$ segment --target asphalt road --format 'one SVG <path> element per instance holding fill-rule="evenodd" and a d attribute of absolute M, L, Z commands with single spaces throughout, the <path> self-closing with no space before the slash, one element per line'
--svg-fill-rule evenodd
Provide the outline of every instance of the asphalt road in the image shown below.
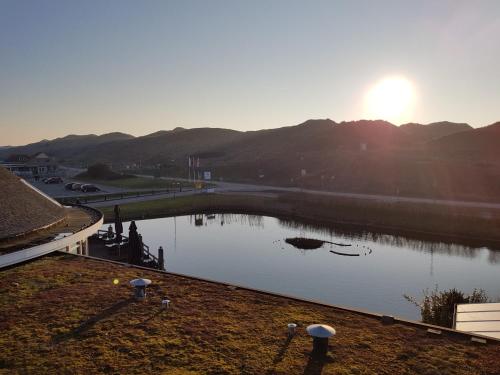
<path fill-rule="evenodd" d="M 52 197 L 65 197 L 86 196 L 99 195 L 105 193 L 118 193 L 127 191 L 127 190 L 115 187 L 107 186 L 99 184 L 92 184 L 98 187 L 102 191 L 85 193 L 81 191 L 73 191 L 65 189 L 65 184 L 69 182 L 79 182 L 74 179 L 64 179 L 64 182 L 59 184 L 46 184 L 40 181 L 36 182 L 34 181 L 27 181 L 32 185 L 43 192 Z"/>
<path fill-rule="evenodd" d="M 281 187 L 251 184 L 238 183 L 218 181 L 209 181 L 216 185 L 215 192 L 220 193 L 247 193 L 270 192 L 298 192 L 317 195 L 358 199 L 365 200 L 371 200 L 389 203 L 395 203 L 400 202 L 428 204 L 457 207 L 465 207 L 495 209 L 500 209 L 500 203 L 492 203 L 454 200 L 448 200 L 425 198 L 379 195 L 373 194 L 364 194 L 324 191 L 318 190 L 304 189 L 292 187 Z M 119 200 L 123 203 L 160 199 L 156 196 L 146 196 L 142 197 Z M 182 181 L 188 181 L 187 179 L 162 177 L 160 179 Z M 182 194 L 185 195 L 199 194 L 199 191 Z M 153 177 L 145 175 L 140 175 L 140 177 Z"/>
<path fill-rule="evenodd" d="M 300 192 L 309 194 L 377 201 L 389 203 L 403 202 L 420 204 L 430 204 L 446 206 L 494 209 L 500 209 L 500 203 L 494 203 L 454 200 L 449 200 L 426 198 L 394 196 L 384 195 L 338 192 L 304 189 L 293 187 L 283 187 L 216 181 L 209 181 L 216 185 L 215 191 L 218 193 L 233 192 L 237 192 L 241 193 L 248 192 Z M 79 191 L 75 192 L 64 189 L 64 184 L 45 184 L 41 182 L 34 182 L 33 185 L 44 192 L 53 197 L 63 197 L 80 196 L 85 194 Z M 116 200 L 113 202 L 127 203 L 154 200 L 174 196 L 172 195 L 153 195 L 151 196 L 125 198 L 121 200 Z M 114 187 L 102 185 L 96 185 L 103 191 L 96 193 L 86 193 L 89 195 L 93 195 L 105 193 L 116 193 L 125 192 L 130 190 Z M 176 197 L 195 194 L 199 194 L 199 191 L 177 193 Z M 99 202 L 91 205 L 97 207 L 105 206 L 110 204 L 110 202 Z M 187 179 L 162 177 L 160 178 L 165 180 L 188 181 Z M 152 178 L 152 176 L 142 175 L 138 176 Z M 67 181 L 75 181 L 71 179 Z"/>
<path fill-rule="evenodd" d="M 309 194 L 359 199 L 380 201 L 390 203 L 400 202 L 430 204 L 459 207 L 487 208 L 492 209 L 500 209 L 500 203 L 494 203 L 454 200 L 449 200 L 426 198 L 410 197 L 368 194 L 350 193 L 326 191 L 286 187 L 281 187 L 261 185 L 226 182 L 210 181 L 217 185 L 216 192 L 257 192 L 261 191 L 288 192 L 300 192 Z M 176 180 L 188 180 L 176 178 Z M 169 178 L 162 178 L 168 180 Z"/>

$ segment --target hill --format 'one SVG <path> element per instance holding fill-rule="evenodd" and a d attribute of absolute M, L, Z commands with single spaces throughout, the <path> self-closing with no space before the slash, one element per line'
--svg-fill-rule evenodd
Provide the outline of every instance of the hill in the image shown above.
<path fill-rule="evenodd" d="M 59 160 L 72 159 L 85 150 L 100 144 L 108 143 L 117 141 L 121 141 L 134 138 L 132 135 L 117 132 L 105 134 L 98 136 L 93 134 L 85 135 L 70 135 L 52 140 L 44 140 L 23 146 L 11 147 L 4 149 L 0 149 L 0 160 L 5 158 L 11 154 L 22 154 L 31 155 L 39 152 L 43 152 L 47 154 L 58 158 Z"/>
<path fill-rule="evenodd" d="M 9 153 L 27 153 L 23 147 L 31 152 L 44 151 L 69 164 L 109 163 L 116 169 L 135 170 L 139 173 L 184 177 L 188 176 L 188 155 L 201 159 L 199 171 L 210 170 L 214 178 L 237 181 L 352 192 L 431 197 L 454 199 L 500 200 L 500 123 L 476 129 L 462 123 L 439 122 L 426 125 L 406 124 L 398 127 L 388 122 L 364 120 L 338 123 L 329 119 L 318 119 L 287 127 L 246 132 L 217 128 L 176 129 L 158 132 L 135 138 L 127 135 L 87 136 L 72 136 L 9 149 Z"/>
<path fill-rule="evenodd" d="M 498 162 L 500 159 L 500 121 L 491 125 L 484 127 L 450 135 L 436 140 L 429 145 L 432 152 L 443 157 L 480 162 Z"/>
<path fill-rule="evenodd" d="M 181 130 L 179 128 L 169 131 L 162 131 L 144 136 L 117 142 L 101 144 L 85 150 L 78 155 L 75 159 L 80 161 L 91 162 L 108 162 L 122 165 L 135 163 L 137 164 L 154 165 L 160 163 L 174 163 L 185 164 L 188 155 L 200 154 L 205 150 L 219 149 L 223 146 L 239 139 L 245 134 L 234 130 L 214 128 L 205 128 L 185 129 Z"/>
<path fill-rule="evenodd" d="M 464 131 L 473 130 L 473 129 L 470 125 L 463 123 L 456 123 L 445 121 L 440 122 L 436 122 L 425 125 L 415 123 L 411 123 L 405 124 L 400 126 L 400 129 L 415 139 L 418 139 L 422 141 L 427 141 L 447 136 L 452 134 L 459 133 Z"/>

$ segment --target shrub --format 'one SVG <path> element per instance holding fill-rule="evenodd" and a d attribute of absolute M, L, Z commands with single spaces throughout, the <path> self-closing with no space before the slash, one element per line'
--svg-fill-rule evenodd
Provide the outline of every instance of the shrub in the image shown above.
<path fill-rule="evenodd" d="M 87 178 L 101 180 L 109 180 L 134 177 L 128 175 L 120 174 L 113 171 L 111 169 L 108 165 L 100 163 L 89 166 L 86 172 L 80 174 L 80 175 L 76 176 L 82 178 Z"/>
<path fill-rule="evenodd" d="M 430 293 L 428 289 L 424 290 L 424 298 L 420 301 L 418 301 L 413 297 L 404 294 L 404 298 L 413 303 L 420 308 L 422 322 L 441 326 L 445 327 L 452 328 L 453 324 L 455 307 L 456 304 L 479 303 L 485 303 L 490 301 L 485 291 L 481 289 L 474 289 L 472 293 L 468 295 L 454 288 L 447 290 L 439 291 L 437 286 Z"/>

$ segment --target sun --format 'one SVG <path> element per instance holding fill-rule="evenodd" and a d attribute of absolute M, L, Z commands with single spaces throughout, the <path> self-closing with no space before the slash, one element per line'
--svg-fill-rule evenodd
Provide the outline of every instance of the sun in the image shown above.
<path fill-rule="evenodd" d="M 381 119 L 395 123 L 399 123 L 411 121 L 415 104 L 416 97 L 415 90 L 413 83 L 405 77 L 399 76 L 390 76 L 382 79 L 373 85 L 366 93 L 364 99 L 364 105 L 365 117 L 369 119 Z"/>

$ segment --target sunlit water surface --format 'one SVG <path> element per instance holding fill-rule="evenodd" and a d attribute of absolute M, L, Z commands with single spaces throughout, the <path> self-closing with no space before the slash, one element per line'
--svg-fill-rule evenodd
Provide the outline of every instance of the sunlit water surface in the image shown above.
<path fill-rule="evenodd" d="M 160 245 L 165 249 L 166 270 L 315 300 L 419 320 L 419 309 L 402 298 L 404 294 L 421 297 L 424 289 L 433 289 L 437 285 L 442 289 L 454 287 L 469 293 L 474 288 L 482 288 L 493 298 L 500 298 L 500 251 L 486 248 L 478 248 L 409 239 L 404 237 L 360 232 L 348 232 L 287 222 L 271 217 L 234 214 L 184 216 L 136 221 L 139 231 L 154 254 Z M 351 245 L 343 246 L 326 243 L 323 247 L 313 250 L 300 250 L 286 243 L 285 238 L 304 237 Z M 345 256 L 334 254 L 329 250 L 360 255 L 356 256 Z M 124 235 L 128 232 L 128 221 L 124 226 Z"/>

